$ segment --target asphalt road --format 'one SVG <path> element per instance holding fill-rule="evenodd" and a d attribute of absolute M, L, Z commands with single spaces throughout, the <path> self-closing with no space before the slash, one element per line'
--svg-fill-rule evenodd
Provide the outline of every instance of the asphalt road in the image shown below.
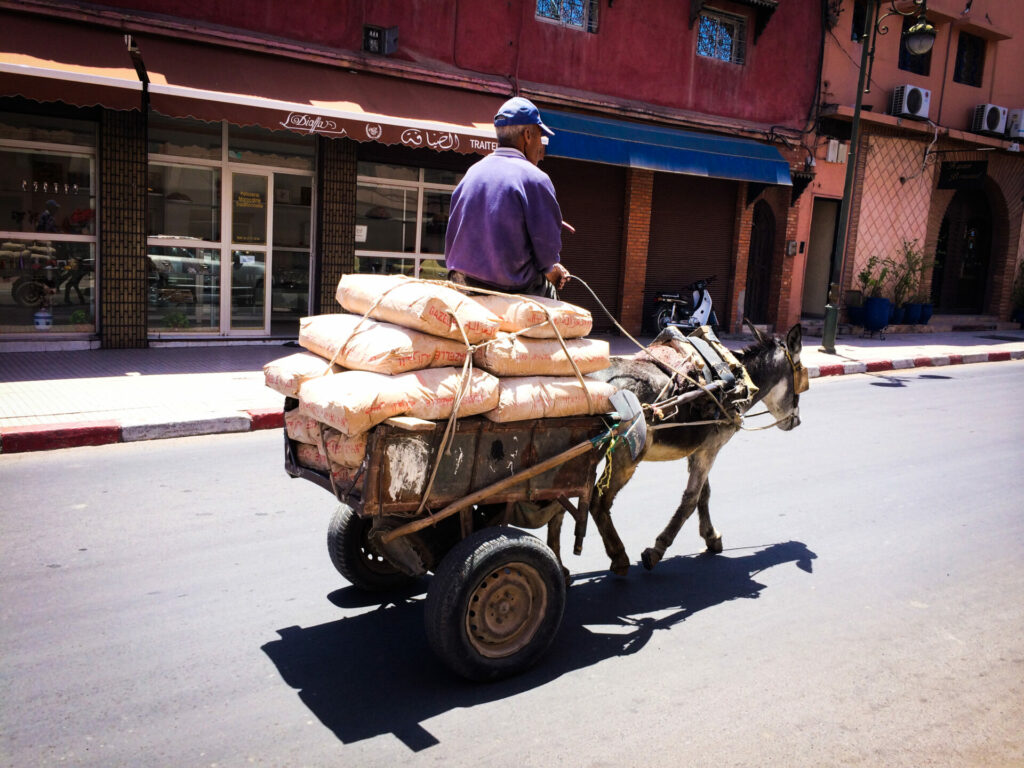
<path fill-rule="evenodd" d="M 801 403 L 802 427 L 740 434 L 724 451 L 712 475 L 712 517 L 724 537 L 724 555 L 704 557 L 694 518 L 653 573 L 634 566 L 626 579 L 607 575 L 603 548 L 593 531 L 580 558 L 566 557 L 576 576 L 559 636 L 548 656 L 530 673 L 497 684 L 473 685 L 454 678 L 430 655 L 422 623 L 422 589 L 381 606 L 348 589 L 327 558 L 324 535 L 333 506 L 329 493 L 283 473 L 279 433 L 257 432 L 0 456 L 0 764 L 12 766 L 545 766 L 943 766 L 1024 765 L 1024 495 L 1022 362 L 815 380 Z M 667 519 L 682 492 L 684 464 L 643 465 L 613 512 L 634 562 Z"/>

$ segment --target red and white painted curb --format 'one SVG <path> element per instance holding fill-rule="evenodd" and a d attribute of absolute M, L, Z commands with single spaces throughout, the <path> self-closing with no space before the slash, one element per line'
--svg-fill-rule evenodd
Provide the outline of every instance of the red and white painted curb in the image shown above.
<path fill-rule="evenodd" d="M 228 412 L 200 418 L 189 418 L 161 423 L 138 423 L 114 421 L 90 421 L 22 426 L 0 427 L 0 454 L 15 453 L 177 437 L 283 428 L 283 410 L 274 408 Z M 806 367 L 810 378 L 863 373 L 874 373 L 915 368 L 1004 361 L 1024 359 L 1024 350 L 929 356 L 899 359 L 848 362 Z"/>
<path fill-rule="evenodd" d="M 16 453 L 166 438 L 283 428 L 283 410 L 270 408 L 227 413 L 203 418 L 194 418 L 162 423 L 139 423 L 112 421 L 90 421 L 4 427 L 0 427 L 0 453 Z"/>
<path fill-rule="evenodd" d="M 995 362 L 1024 359 L 1024 350 L 927 356 L 897 359 L 888 359 L 873 361 L 856 361 L 816 366 L 807 366 L 809 378 L 864 373 L 873 373 L 924 367 L 935 367 L 975 363 Z"/>

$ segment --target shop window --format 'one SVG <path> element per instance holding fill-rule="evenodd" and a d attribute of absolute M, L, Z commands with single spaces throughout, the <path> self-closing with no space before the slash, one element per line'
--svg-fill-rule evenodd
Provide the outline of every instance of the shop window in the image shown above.
<path fill-rule="evenodd" d="M 148 285 L 149 325 L 151 330 L 171 332 L 217 331 L 220 326 L 220 250 L 213 248 L 191 248 L 150 244 L 148 248 Z"/>
<path fill-rule="evenodd" d="M 746 23 L 745 18 L 717 12 L 701 12 L 699 19 L 697 46 L 697 55 L 742 65 L 745 61 L 746 33 Z"/>
<path fill-rule="evenodd" d="M 309 314 L 310 239 L 312 210 L 311 201 L 311 179 L 307 176 L 278 173 L 274 175 L 274 196 L 271 306 L 271 330 L 274 335 L 297 336 L 300 319 Z"/>
<path fill-rule="evenodd" d="M 445 274 L 443 254 L 452 193 L 463 173 L 451 170 L 427 169 L 391 164 L 360 162 L 357 192 L 356 243 L 357 270 L 363 272 L 396 273 L 435 278 Z"/>
<path fill-rule="evenodd" d="M 590 32 L 597 32 L 598 26 L 598 14 L 599 0 L 537 0 L 536 11 L 536 17 L 541 20 L 553 22 L 569 27 Z"/>
<path fill-rule="evenodd" d="M 922 76 L 928 76 L 930 72 L 931 50 L 923 54 L 912 54 L 907 46 L 908 31 L 917 23 L 918 18 L 913 16 L 904 17 L 899 48 L 899 58 L 898 65 L 900 69 Z"/>
<path fill-rule="evenodd" d="M 96 308 L 95 125 L 84 121 L 0 112 L 0 334 L 27 333 L 95 333 Z"/>
<path fill-rule="evenodd" d="M 149 163 L 148 205 L 148 236 L 216 241 L 220 240 L 220 169 Z"/>
<path fill-rule="evenodd" d="M 983 80 L 985 52 L 985 40 L 977 36 L 961 31 L 959 35 L 955 66 L 953 77 L 954 81 L 976 87 L 981 87 Z"/>
<path fill-rule="evenodd" d="M 222 123 L 208 123 L 191 119 L 173 119 L 154 114 L 150 118 L 148 128 L 148 150 L 150 154 L 166 155 L 220 161 L 222 153 Z"/>
<path fill-rule="evenodd" d="M 313 136 L 304 136 L 288 131 L 274 131 L 252 126 L 244 127 L 228 125 L 228 159 L 233 162 L 312 171 L 314 162 L 315 142 Z"/>
<path fill-rule="evenodd" d="M 150 127 L 150 156 L 148 246 L 150 267 L 149 333 L 174 336 L 196 333 L 255 336 L 263 333 L 294 338 L 300 317 L 308 315 L 315 138 L 265 129 L 157 117 Z"/>
<path fill-rule="evenodd" d="M 0 140 L 24 141 L 92 148 L 96 146 L 97 129 L 95 123 L 89 121 L 40 115 L 5 112 L 0 112 Z"/>

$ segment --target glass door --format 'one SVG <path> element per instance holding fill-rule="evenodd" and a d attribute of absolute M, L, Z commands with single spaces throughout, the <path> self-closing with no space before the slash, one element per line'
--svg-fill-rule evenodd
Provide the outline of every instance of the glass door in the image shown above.
<path fill-rule="evenodd" d="M 266 333 L 269 319 L 266 276 L 268 265 L 268 245 L 271 235 L 270 201 L 271 181 L 269 174 L 239 173 L 234 171 L 231 175 L 230 212 L 231 269 L 222 271 L 223 282 L 222 311 L 229 319 L 229 334 Z"/>

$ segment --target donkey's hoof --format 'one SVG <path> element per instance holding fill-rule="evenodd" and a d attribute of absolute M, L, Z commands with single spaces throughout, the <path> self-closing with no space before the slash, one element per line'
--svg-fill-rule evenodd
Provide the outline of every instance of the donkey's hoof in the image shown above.
<path fill-rule="evenodd" d="M 571 586 L 573 579 L 569 569 L 562 565 L 562 572 L 565 585 L 567 587 Z"/>
<path fill-rule="evenodd" d="M 647 548 L 642 554 L 642 563 L 645 569 L 652 570 L 660 560 L 662 556 L 658 551 L 652 548 Z"/>
<path fill-rule="evenodd" d="M 713 555 L 722 553 L 723 549 L 722 536 L 718 535 L 706 541 L 707 548 L 706 550 L 707 554 Z"/>
<path fill-rule="evenodd" d="M 625 554 L 621 554 L 612 559 L 610 566 L 610 571 L 617 576 L 626 576 L 630 565 L 628 558 Z"/>

